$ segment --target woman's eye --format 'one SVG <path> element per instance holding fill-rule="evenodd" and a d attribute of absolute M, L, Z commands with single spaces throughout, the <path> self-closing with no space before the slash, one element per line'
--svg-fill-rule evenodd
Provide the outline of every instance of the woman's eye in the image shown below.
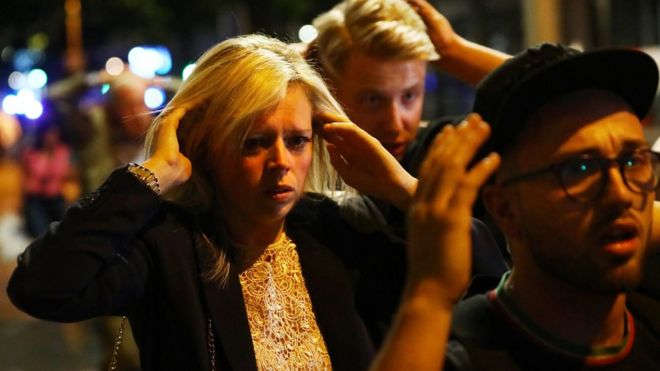
<path fill-rule="evenodd" d="M 243 146 L 243 151 L 248 153 L 252 153 L 258 150 L 262 147 L 263 147 L 263 139 L 259 138 L 248 138 L 244 141 Z"/>
<path fill-rule="evenodd" d="M 362 98 L 362 104 L 368 107 L 376 107 L 383 103 L 383 98 L 377 95 L 369 95 Z"/>
<path fill-rule="evenodd" d="M 294 136 L 287 139 L 287 145 L 289 148 L 296 149 L 300 149 L 304 148 L 307 144 L 311 142 L 311 138 L 306 136 L 300 135 L 298 136 Z"/>

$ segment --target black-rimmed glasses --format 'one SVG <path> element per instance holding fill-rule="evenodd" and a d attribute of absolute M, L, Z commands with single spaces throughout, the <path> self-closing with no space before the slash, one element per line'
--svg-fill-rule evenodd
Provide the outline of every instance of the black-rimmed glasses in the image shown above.
<path fill-rule="evenodd" d="M 505 186 L 521 181 L 527 180 L 549 172 L 554 173 L 567 195 L 569 197 L 579 202 L 586 203 L 591 202 L 600 196 L 609 180 L 608 169 L 613 164 L 617 166 L 627 187 L 635 193 L 644 193 L 655 189 L 660 179 L 660 155 L 648 149 L 639 149 L 621 155 L 613 159 L 587 154 L 573 157 L 546 167 L 515 176 L 500 182 L 500 185 Z"/>

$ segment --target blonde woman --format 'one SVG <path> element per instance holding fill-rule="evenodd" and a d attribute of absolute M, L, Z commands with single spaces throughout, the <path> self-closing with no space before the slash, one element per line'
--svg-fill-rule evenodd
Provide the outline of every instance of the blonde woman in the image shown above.
<path fill-rule="evenodd" d="M 377 142 L 348 121 L 318 75 L 292 50 L 279 41 L 264 36 L 252 35 L 226 40 L 202 55 L 193 73 L 157 119 L 147 139 L 148 160 L 116 170 L 96 193 L 69 209 L 64 218 L 25 250 L 7 290 L 15 305 L 36 317 L 59 321 L 76 321 L 100 315 L 127 315 L 132 325 L 144 370 L 183 369 L 365 369 L 371 357 L 370 341 L 355 308 L 349 267 L 368 266 L 368 251 L 361 252 L 363 242 L 383 241 L 381 255 L 388 255 L 387 239 L 377 233 L 361 234 L 341 221 L 337 204 L 318 194 L 314 197 L 305 192 L 337 191 L 338 187 L 319 133 L 333 143 L 327 146 L 334 164 L 353 186 L 404 207 L 417 184 Z"/>

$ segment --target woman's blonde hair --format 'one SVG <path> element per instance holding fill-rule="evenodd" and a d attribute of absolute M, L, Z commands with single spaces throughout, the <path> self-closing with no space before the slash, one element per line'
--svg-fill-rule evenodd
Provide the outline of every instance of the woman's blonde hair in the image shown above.
<path fill-rule="evenodd" d="M 332 78 L 336 78 L 342 72 L 350 51 L 357 50 L 366 53 L 371 56 L 395 59 L 405 59 L 434 60 L 439 58 L 434 46 L 426 32 L 426 27 L 419 15 L 403 0 L 344 0 L 329 11 L 318 16 L 313 22 L 318 34 L 315 40 L 317 57 L 325 72 Z"/>
<path fill-rule="evenodd" d="M 327 112 L 345 117 L 340 105 L 333 97 L 321 78 L 305 60 L 302 56 L 282 41 L 262 35 L 246 35 L 225 40 L 206 51 L 199 59 L 193 72 L 183 83 L 175 95 L 155 120 L 147 135 L 145 147 L 148 156 L 153 152 L 153 137 L 163 119 L 179 107 L 186 107 L 186 113 L 180 122 L 177 134 L 181 153 L 192 162 L 192 176 L 188 181 L 166 194 L 165 198 L 197 215 L 209 215 L 216 199 L 209 170 L 214 168 L 219 155 L 238 152 L 252 124 L 261 114 L 277 105 L 285 96 L 289 87 L 295 85 L 303 87 L 312 105 L 314 113 Z M 313 158 L 304 190 L 321 193 L 335 190 L 342 185 L 330 163 L 328 154 L 319 137 L 314 129 Z M 211 273 L 211 277 L 224 282 L 229 270 L 226 242 L 214 238 L 218 260 Z M 211 244 L 207 234 L 201 234 L 201 242 Z"/>

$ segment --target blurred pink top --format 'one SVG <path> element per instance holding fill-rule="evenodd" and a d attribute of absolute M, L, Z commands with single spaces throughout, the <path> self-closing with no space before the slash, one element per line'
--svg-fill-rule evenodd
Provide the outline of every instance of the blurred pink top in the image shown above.
<path fill-rule="evenodd" d="M 24 181 L 26 193 L 41 196 L 52 197 L 61 195 L 63 185 L 69 175 L 71 167 L 71 152 L 69 147 L 63 144 L 57 144 L 51 154 L 45 151 L 30 149 L 26 150 L 23 155 L 23 164 L 25 172 L 25 177 Z"/>

